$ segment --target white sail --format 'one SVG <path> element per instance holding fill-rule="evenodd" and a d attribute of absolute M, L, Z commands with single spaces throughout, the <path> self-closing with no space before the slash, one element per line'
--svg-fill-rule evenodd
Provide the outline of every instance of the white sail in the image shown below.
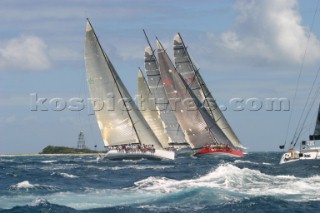
<path fill-rule="evenodd" d="M 153 144 L 157 149 L 161 148 L 160 143 L 155 136 L 139 111 L 127 90 L 118 75 L 108 57 L 103 50 L 89 21 L 87 19 L 85 42 L 85 61 L 88 84 L 90 94 L 94 108 L 98 105 L 105 104 L 101 109 L 95 111 L 96 118 L 102 135 L 103 140 L 106 146 L 135 143 L 148 144 Z"/>
<path fill-rule="evenodd" d="M 166 94 L 163 86 L 158 63 L 151 46 L 150 45 L 145 48 L 145 68 L 147 76 L 148 85 L 155 99 L 155 104 L 157 109 L 160 114 L 161 119 L 163 122 L 165 130 L 169 138 L 169 142 L 177 145 L 182 144 L 187 144 L 184 134 L 179 124 L 169 103 L 168 98 Z"/>
<path fill-rule="evenodd" d="M 201 148 L 205 145 L 211 143 L 228 144 L 232 145 L 232 143 L 228 140 L 224 134 L 213 120 L 205 109 L 201 107 L 201 104 L 189 87 L 187 85 L 183 78 L 176 70 L 169 57 L 163 48 L 160 42 L 158 40 L 158 50 L 159 68 L 163 84 L 171 106 L 173 109 L 179 123 L 183 129 L 186 136 L 187 140 L 192 148 Z"/>
<path fill-rule="evenodd" d="M 181 74 L 188 85 L 195 95 L 203 105 L 207 111 L 217 124 L 222 131 L 235 147 L 244 148 L 240 141 L 234 132 L 224 116 L 212 95 L 201 76 L 197 68 L 192 61 L 188 52 L 185 46 L 180 34 L 177 34 L 174 38 L 174 54 L 175 64 L 177 71 Z"/>
<path fill-rule="evenodd" d="M 152 130 L 155 134 L 160 142 L 163 148 L 168 148 L 169 146 L 169 139 L 166 133 L 164 128 L 164 124 L 160 118 L 159 112 L 156 108 L 154 101 L 154 98 L 145 79 L 141 70 L 139 70 L 138 75 L 138 96 L 140 99 L 139 103 L 140 103 L 139 109 L 142 114 Z"/>

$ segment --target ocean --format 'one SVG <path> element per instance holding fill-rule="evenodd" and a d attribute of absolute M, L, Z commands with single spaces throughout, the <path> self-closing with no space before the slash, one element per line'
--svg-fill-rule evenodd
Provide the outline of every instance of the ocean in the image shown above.
<path fill-rule="evenodd" d="M 95 156 L 28 156 L 0 157 L 0 213 L 15 212 L 60 212 L 165 212 L 259 212 L 319 212 L 320 206 L 320 164 L 306 165 L 302 163 L 298 164 L 278 165 L 282 153 L 270 152 L 253 152 L 246 155 L 242 158 L 203 156 L 199 158 L 193 158 L 187 153 L 178 155 L 175 161 L 151 161 L 147 160 L 129 161 L 97 161 Z"/>

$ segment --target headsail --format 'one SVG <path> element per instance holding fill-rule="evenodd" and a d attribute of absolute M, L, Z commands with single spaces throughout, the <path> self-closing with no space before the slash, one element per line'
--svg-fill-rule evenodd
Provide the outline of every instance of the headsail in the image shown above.
<path fill-rule="evenodd" d="M 152 94 L 146 81 L 141 70 L 139 68 L 138 79 L 138 95 L 140 99 L 139 103 L 141 103 L 139 107 L 140 111 L 160 142 L 163 148 L 168 148 L 169 146 L 169 139 L 165 131 L 164 126 L 154 103 L 155 98 Z"/>
<path fill-rule="evenodd" d="M 193 63 L 180 34 L 178 33 L 174 38 L 174 55 L 175 63 L 177 71 L 181 74 L 188 85 L 193 92 L 199 100 L 203 105 L 207 111 L 217 124 L 222 131 L 235 147 L 244 148 L 243 146 L 227 121 L 216 102 L 205 83 L 200 74 L 197 67 Z"/>
<path fill-rule="evenodd" d="M 87 77 L 89 90 L 94 109 L 97 104 L 103 104 L 101 108 L 95 111 L 96 116 L 103 140 L 106 146 L 135 143 L 153 144 L 157 149 L 162 147 L 141 114 L 138 110 L 128 91 L 123 84 L 117 73 L 105 52 L 104 52 L 88 19 L 86 25 L 85 50 L 85 60 Z"/>
<path fill-rule="evenodd" d="M 157 109 L 160 114 L 161 119 L 163 122 L 165 130 L 169 138 L 169 143 L 181 144 L 185 144 L 186 142 L 185 136 L 173 112 L 169 103 L 168 98 L 165 92 L 162 82 L 159 70 L 159 66 L 156 57 L 152 48 L 150 44 L 145 49 L 145 68 L 149 87 L 155 99 L 155 104 Z"/>
<path fill-rule="evenodd" d="M 204 108 L 200 107 L 201 104 L 190 89 L 186 84 L 182 77 L 176 70 L 169 57 L 163 48 L 160 42 L 158 40 L 158 50 L 159 68 L 163 84 L 171 106 L 177 118 L 179 123 L 184 130 L 187 140 L 190 144 L 192 148 L 200 148 L 207 144 L 215 142 L 217 143 L 228 144 L 232 145 L 230 141 L 229 141 Z"/>

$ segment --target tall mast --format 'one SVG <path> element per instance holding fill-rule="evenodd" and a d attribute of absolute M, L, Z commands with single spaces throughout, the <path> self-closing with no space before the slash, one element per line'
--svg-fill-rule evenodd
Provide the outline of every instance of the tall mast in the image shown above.
<path fill-rule="evenodd" d="M 103 54 L 109 68 L 110 68 L 113 79 L 118 90 L 124 105 L 126 109 L 126 111 L 130 120 L 132 124 L 132 126 L 136 134 L 137 138 L 140 144 L 140 139 L 134 123 L 128 109 L 126 102 L 123 97 L 123 95 L 118 84 L 118 82 L 115 76 L 114 75 L 114 71 L 113 73 L 114 67 L 110 63 L 108 58 L 102 47 L 96 34 L 88 18 L 87 19 L 87 20 L 89 24 L 96 39 L 100 49 L 102 50 Z"/>

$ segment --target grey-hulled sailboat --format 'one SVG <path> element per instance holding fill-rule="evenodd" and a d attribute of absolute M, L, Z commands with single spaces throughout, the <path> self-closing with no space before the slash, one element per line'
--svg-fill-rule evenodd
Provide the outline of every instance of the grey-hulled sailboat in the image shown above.
<path fill-rule="evenodd" d="M 174 159 L 174 152 L 163 150 L 160 143 L 137 108 L 134 102 L 126 88 L 122 82 L 107 55 L 103 50 L 93 29 L 91 24 L 88 19 L 86 24 L 85 47 L 85 64 L 89 90 L 93 106 L 98 102 L 103 103 L 103 107 L 99 110 L 95 111 L 96 118 L 105 146 L 113 148 L 106 153 L 105 158 L 110 159 L 142 158 L 161 159 Z"/>
<path fill-rule="evenodd" d="M 163 122 L 161 119 L 155 104 L 155 99 L 151 92 L 151 91 L 141 70 L 139 68 L 138 77 L 138 96 L 140 100 L 139 101 L 139 109 L 142 114 L 152 130 L 160 142 L 163 148 L 168 148 L 170 147 L 169 142 L 169 138 L 165 131 Z"/>

